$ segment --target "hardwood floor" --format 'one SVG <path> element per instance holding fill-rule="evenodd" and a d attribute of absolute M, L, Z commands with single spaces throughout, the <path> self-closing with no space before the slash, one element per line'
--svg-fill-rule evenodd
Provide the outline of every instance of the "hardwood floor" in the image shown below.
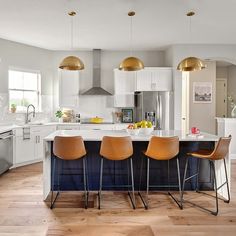
<path fill-rule="evenodd" d="M 101 210 L 96 210 L 96 197 L 94 193 L 90 194 L 90 208 L 87 210 L 77 207 L 82 206 L 81 194 L 75 193 L 63 193 L 59 198 L 55 209 L 50 210 L 47 203 L 42 200 L 42 164 L 36 164 L 11 170 L 7 173 L 0 177 L 0 236 L 16 236 L 20 235 L 27 236 L 39 236 L 43 235 L 54 236 L 65 236 L 85 235 L 92 236 L 97 235 L 101 236 L 112 235 L 146 236 L 157 235 L 173 235 L 177 236 L 190 235 L 214 235 L 221 236 L 236 235 L 236 160 L 232 165 L 232 200 L 229 205 L 220 201 L 220 214 L 216 217 L 190 205 L 186 205 L 182 211 L 178 208 L 168 196 L 163 194 L 157 193 L 150 196 L 150 208 L 148 211 L 144 210 L 138 197 L 137 198 L 137 205 L 138 209 L 132 210 L 126 194 L 118 193 L 104 193 Z M 188 192 L 188 197 L 193 198 L 206 206 L 213 206 L 214 201 L 210 198 L 203 197 L 192 192 Z"/>

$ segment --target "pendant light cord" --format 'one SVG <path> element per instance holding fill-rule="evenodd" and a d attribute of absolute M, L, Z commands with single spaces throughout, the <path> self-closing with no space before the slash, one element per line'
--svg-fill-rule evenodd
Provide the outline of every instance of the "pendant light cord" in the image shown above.
<path fill-rule="evenodd" d="M 73 50 L 73 45 L 74 47 L 73 42 L 73 16 L 71 16 L 71 50 Z"/>
<path fill-rule="evenodd" d="M 133 16 L 130 16 L 131 20 L 130 18 L 130 53 L 132 57 L 133 55 L 133 18 L 132 20 Z"/>

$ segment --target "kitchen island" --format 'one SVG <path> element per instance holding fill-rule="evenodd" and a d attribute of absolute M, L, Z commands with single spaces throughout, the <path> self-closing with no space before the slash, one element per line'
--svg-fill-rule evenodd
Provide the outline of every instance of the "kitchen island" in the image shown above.
<path fill-rule="evenodd" d="M 87 151 L 87 165 L 89 184 L 89 190 L 94 191 L 98 190 L 99 178 L 100 156 L 99 155 L 100 144 L 103 136 L 125 136 L 129 135 L 125 130 L 121 131 L 109 130 L 111 131 L 99 130 L 60 130 L 51 134 L 44 139 L 43 182 L 44 180 L 44 199 L 46 199 L 50 192 L 52 184 L 54 187 L 57 183 L 51 183 L 51 163 L 53 158 L 57 158 L 53 154 L 52 150 L 54 137 L 57 136 L 82 136 L 84 140 Z M 183 173 L 186 155 L 187 152 L 192 151 L 196 151 L 199 147 L 204 148 L 213 149 L 216 141 L 217 142 L 219 137 L 210 134 L 204 133 L 199 138 L 186 135 L 184 132 L 171 130 L 170 131 L 156 130 L 150 135 L 131 135 L 132 141 L 133 141 L 134 153 L 133 157 L 134 169 L 135 189 L 139 189 L 140 169 L 142 158 L 142 151 L 146 149 L 149 141 L 152 135 L 164 137 L 173 136 L 178 136 L 180 141 L 180 151 L 179 155 L 180 161 L 181 178 L 183 177 Z M 70 161 L 64 162 L 58 159 L 59 162 L 62 162 L 63 168 L 67 173 L 76 173 L 76 175 L 65 175 L 61 176 L 60 190 L 77 190 L 82 189 L 82 177 L 78 174 L 82 172 L 80 160 Z M 104 177 L 104 185 L 109 185 L 112 183 L 120 184 L 127 180 L 127 166 L 125 161 L 119 162 L 104 161 L 104 172 L 110 174 L 106 177 Z M 167 168 L 166 163 L 159 161 L 150 161 L 150 182 L 154 180 L 156 184 L 167 184 Z M 206 190 L 213 190 L 213 184 L 212 172 L 210 170 L 208 161 L 205 160 L 201 163 L 200 188 Z M 177 175 L 175 163 L 170 162 L 170 182 L 173 184 L 177 182 Z M 218 184 L 223 183 L 224 179 L 221 162 L 216 165 Z M 195 173 L 197 166 L 197 162 L 196 158 L 190 158 L 190 174 Z M 146 175 L 146 169 L 144 163 L 143 174 L 141 184 L 141 189 L 145 189 Z M 195 182 L 194 180 L 186 185 L 186 189 L 191 190 L 195 189 Z M 225 195 L 226 190 L 222 187 L 221 195 Z M 111 177 L 113 172 L 117 173 L 115 178 Z M 54 176 L 55 181 L 58 176 Z M 54 175 L 58 175 L 56 171 Z M 112 190 L 108 188 L 107 190 Z"/>

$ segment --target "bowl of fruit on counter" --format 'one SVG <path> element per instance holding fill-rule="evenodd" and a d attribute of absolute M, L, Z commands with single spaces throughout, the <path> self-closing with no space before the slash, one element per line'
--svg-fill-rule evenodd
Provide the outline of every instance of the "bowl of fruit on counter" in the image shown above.
<path fill-rule="evenodd" d="M 153 132 L 154 128 L 152 124 L 152 122 L 144 120 L 141 121 L 136 123 L 136 124 L 139 129 L 139 133 L 143 135 L 149 135 Z"/>
<path fill-rule="evenodd" d="M 139 129 L 137 125 L 138 124 L 129 124 L 126 130 L 127 130 L 127 132 L 131 135 L 138 135 L 139 133 Z"/>

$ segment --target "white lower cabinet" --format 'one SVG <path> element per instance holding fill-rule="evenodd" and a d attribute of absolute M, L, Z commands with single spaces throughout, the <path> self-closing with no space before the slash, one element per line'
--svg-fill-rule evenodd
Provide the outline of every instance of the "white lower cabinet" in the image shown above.
<path fill-rule="evenodd" d="M 15 161 L 14 161 L 16 165 L 19 164 L 26 163 L 34 160 L 34 148 L 35 142 L 34 144 L 34 139 L 23 139 L 23 136 L 19 137 L 16 137 L 15 140 Z"/>
<path fill-rule="evenodd" d="M 22 128 L 15 130 L 14 152 L 14 165 L 17 166 L 28 164 L 38 161 L 42 160 L 43 158 L 44 152 L 43 141 L 44 137 L 45 137 L 56 130 L 56 126 L 42 126 L 40 127 L 30 127 L 29 131 L 29 135 L 23 135 L 23 128 Z"/>

